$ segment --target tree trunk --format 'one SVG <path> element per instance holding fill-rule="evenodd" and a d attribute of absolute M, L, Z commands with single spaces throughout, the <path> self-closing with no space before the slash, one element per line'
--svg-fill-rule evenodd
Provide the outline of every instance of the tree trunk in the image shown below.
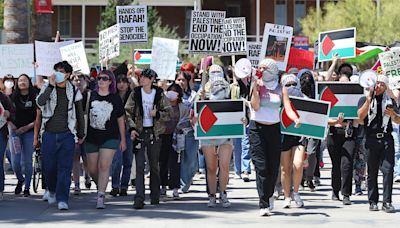
<path fill-rule="evenodd" d="M 52 14 L 48 13 L 39 13 L 33 12 L 32 17 L 31 43 L 32 42 L 36 40 L 45 41 L 49 42 L 52 41 Z"/>
<path fill-rule="evenodd" d="M 4 0 L 4 27 L 5 43 L 12 43 L 16 44 L 21 43 L 28 43 L 29 39 L 28 32 L 28 0 Z"/>

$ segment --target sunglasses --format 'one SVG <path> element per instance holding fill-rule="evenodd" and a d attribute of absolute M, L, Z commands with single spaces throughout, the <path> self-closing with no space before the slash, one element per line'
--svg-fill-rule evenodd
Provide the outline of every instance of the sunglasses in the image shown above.
<path fill-rule="evenodd" d="M 103 76 L 99 76 L 96 78 L 99 82 L 100 80 L 104 81 L 108 81 L 111 79 L 109 77 Z"/>
<path fill-rule="evenodd" d="M 292 87 L 293 85 L 293 87 L 297 86 L 297 83 L 289 83 L 284 86 L 286 87 Z"/>

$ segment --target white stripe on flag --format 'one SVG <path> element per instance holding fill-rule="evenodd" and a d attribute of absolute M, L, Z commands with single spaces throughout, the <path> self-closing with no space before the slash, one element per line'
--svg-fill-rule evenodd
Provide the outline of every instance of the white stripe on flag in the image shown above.
<path fill-rule="evenodd" d="M 358 106 L 359 99 L 365 95 L 363 94 L 335 94 L 336 98 L 337 96 L 338 102 L 334 105 L 337 106 Z"/>
<path fill-rule="evenodd" d="M 325 127 L 325 126 L 327 123 L 327 119 L 328 119 L 327 115 L 325 115 L 317 113 L 307 112 L 299 110 L 297 110 L 298 113 L 300 117 L 300 123 L 303 124 L 307 124 L 317 126 Z"/>
<path fill-rule="evenodd" d="M 218 125 L 237 124 L 241 124 L 241 118 L 243 118 L 243 112 L 219 112 L 214 114 L 217 118 L 217 120 L 215 124 L 213 125 Z"/>
<path fill-rule="evenodd" d="M 333 49 L 338 49 L 345 48 L 354 47 L 355 41 L 355 39 L 353 38 L 347 38 L 345 39 L 333 40 L 333 42 L 335 45 Z"/>

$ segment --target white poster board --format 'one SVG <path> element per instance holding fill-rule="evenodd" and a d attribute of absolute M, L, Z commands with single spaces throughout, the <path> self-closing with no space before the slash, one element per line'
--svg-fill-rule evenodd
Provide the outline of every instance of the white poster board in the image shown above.
<path fill-rule="evenodd" d="M 252 65 L 252 67 L 257 68 L 259 63 L 261 49 L 262 47 L 262 43 L 256 42 L 247 42 L 247 59 L 249 59 Z"/>
<path fill-rule="evenodd" d="M 76 42 L 78 43 L 71 44 L 60 48 L 61 55 L 63 60 L 67 61 L 72 65 L 73 69 L 73 71 L 78 71 L 84 74 L 89 75 L 90 71 L 85 50 L 83 43 L 84 42 Z"/>
<path fill-rule="evenodd" d="M 392 89 L 396 89 L 400 88 L 400 50 L 391 50 L 379 54 L 379 57 L 381 64 L 382 69 L 384 73 L 389 79 L 389 88 Z"/>
<path fill-rule="evenodd" d="M 120 27 L 120 43 L 148 42 L 148 36 L 147 31 L 148 33 L 147 16 L 147 5 L 130 5 L 128 6 L 116 6 L 116 16 L 117 16 L 116 20 Z"/>
<path fill-rule="evenodd" d="M 100 63 L 104 62 L 105 60 L 109 60 L 115 57 L 119 56 L 120 50 L 119 29 L 119 25 L 117 24 L 99 32 L 99 57 Z"/>
<path fill-rule="evenodd" d="M 246 25 L 246 18 L 244 17 L 238 17 L 236 18 L 226 18 L 224 22 L 224 29 L 223 46 L 221 55 L 245 55 L 247 46 L 246 44 L 247 40 Z"/>
<path fill-rule="evenodd" d="M 189 39 L 189 53 L 193 54 L 197 53 L 210 54 L 220 54 L 222 49 L 222 42 L 224 34 L 223 32 L 224 30 L 225 11 L 192 11 L 191 24 Z"/>
<path fill-rule="evenodd" d="M 72 41 L 58 42 L 49 42 L 35 41 L 35 45 L 36 61 L 37 65 L 36 75 L 49 76 L 53 74 L 54 70 L 53 68 L 55 64 L 62 61 L 62 58 L 60 50 L 61 47 L 69 45 L 74 43 L 73 39 Z"/>
<path fill-rule="evenodd" d="M 176 68 L 178 56 L 179 40 L 168 39 L 164 38 L 154 37 L 152 45 L 152 59 L 150 67 L 153 70 L 157 73 L 159 79 L 164 80 L 175 80 Z"/>
<path fill-rule="evenodd" d="M 291 43 L 292 38 L 293 34 L 293 28 L 288 26 L 266 23 L 265 26 L 264 32 L 261 52 L 260 57 L 260 61 L 266 58 L 270 58 L 274 59 L 277 63 L 279 70 L 284 71 L 286 70 L 287 63 L 288 61 Z"/>
<path fill-rule="evenodd" d="M 6 44 L 4 45 L 0 45 L 0 78 L 4 77 L 7 73 L 17 77 L 22 74 L 26 74 L 32 78 L 34 70 L 33 65 L 34 57 L 33 44 Z"/>

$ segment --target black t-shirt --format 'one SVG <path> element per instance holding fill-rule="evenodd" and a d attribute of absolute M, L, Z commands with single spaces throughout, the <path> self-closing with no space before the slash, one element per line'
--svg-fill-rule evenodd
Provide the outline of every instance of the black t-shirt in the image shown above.
<path fill-rule="evenodd" d="M 381 133 L 385 130 L 382 127 L 383 118 L 382 113 L 382 103 L 383 95 L 378 95 L 380 96 L 375 96 L 377 103 L 377 112 L 376 116 L 372 121 L 369 127 L 368 124 L 368 114 L 364 120 L 364 128 L 365 132 L 367 135 L 372 134 Z M 366 97 L 364 96 L 365 97 L 361 97 L 358 104 L 358 108 L 360 109 L 366 101 Z M 388 123 L 386 131 L 387 133 L 391 133 L 393 130 L 392 124 L 390 119 Z M 398 108 L 394 100 L 392 98 L 393 108 L 396 113 L 400 113 L 399 112 Z"/>
<path fill-rule="evenodd" d="M 90 108 L 88 115 L 88 129 L 86 141 L 93 144 L 101 144 L 110 139 L 119 139 L 119 127 L 117 119 L 125 114 L 125 112 L 121 98 L 116 94 L 110 94 L 106 96 L 100 96 L 97 92 L 93 91 L 91 94 L 89 106 Z"/>
<path fill-rule="evenodd" d="M 37 107 L 36 105 L 35 96 L 33 95 L 20 95 L 14 94 L 10 97 L 14 105 L 15 109 L 15 119 L 12 121 L 14 125 L 18 128 L 25 126 L 35 121 L 36 115 L 36 111 Z"/>

